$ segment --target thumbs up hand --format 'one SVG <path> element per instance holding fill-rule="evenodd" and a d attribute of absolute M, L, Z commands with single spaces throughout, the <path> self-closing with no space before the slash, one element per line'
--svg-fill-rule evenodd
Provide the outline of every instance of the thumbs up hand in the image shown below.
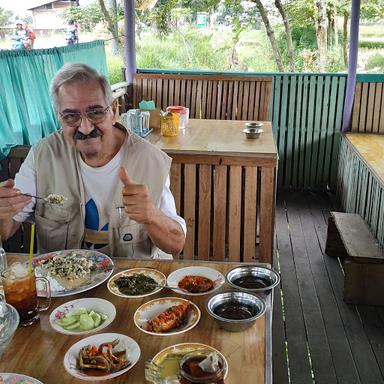
<path fill-rule="evenodd" d="M 135 221 L 140 224 L 151 224 L 151 220 L 153 216 L 156 209 L 151 200 L 148 188 L 144 185 L 135 183 L 128 174 L 127 170 L 123 167 L 121 167 L 119 172 L 119 176 L 124 186 L 122 191 L 123 199 L 122 199 L 125 210 L 129 217 L 131 219 Z"/>

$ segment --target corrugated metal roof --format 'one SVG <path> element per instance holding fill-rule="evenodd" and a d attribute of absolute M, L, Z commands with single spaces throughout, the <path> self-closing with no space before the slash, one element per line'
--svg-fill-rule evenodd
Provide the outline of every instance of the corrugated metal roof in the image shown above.
<path fill-rule="evenodd" d="M 53 3 L 55 3 L 59 0 L 53 1 L 41 0 L 37 0 L 33 1 L 33 0 L 29 2 L 31 3 L 28 9 L 29 10 L 31 10 L 38 7 L 48 4 Z"/>

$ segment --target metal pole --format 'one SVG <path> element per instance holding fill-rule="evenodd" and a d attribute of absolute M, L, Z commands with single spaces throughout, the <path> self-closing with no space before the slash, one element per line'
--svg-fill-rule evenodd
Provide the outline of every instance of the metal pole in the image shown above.
<path fill-rule="evenodd" d="M 124 0 L 124 11 L 125 15 L 124 19 L 125 39 L 125 56 L 126 76 L 126 80 L 129 84 L 133 84 L 133 77 L 136 72 L 136 61 L 135 38 L 135 0 Z"/>
<path fill-rule="evenodd" d="M 352 0 L 351 14 L 350 31 L 350 44 L 349 49 L 348 72 L 347 84 L 344 108 L 343 115 L 343 123 L 342 132 L 346 132 L 351 129 L 352 113 L 355 89 L 356 81 L 356 76 L 358 53 L 359 29 L 360 7 L 360 0 Z"/>

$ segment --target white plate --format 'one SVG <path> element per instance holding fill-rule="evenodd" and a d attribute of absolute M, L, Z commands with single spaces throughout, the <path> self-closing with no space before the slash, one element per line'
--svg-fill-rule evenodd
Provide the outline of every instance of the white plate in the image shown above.
<path fill-rule="evenodd" d="M 79 250 L 69 250 L 57 251 L 41 255 L 33 258 L 33 263 L 36 276 L 44 276 L 49 280 L 51 289 L 51 297 L 60 297 L 67 296 L 86 291 L 91 289 L 101 284 L 110 277 L 114 269 L 114 265 L 112 261 L 108 256 L 93 250 L 77 249 Z M 39 267 L 39 263 L 58 255 L 62 256 L 66 256 L 74 252 L 80 256 L 85 257 L 93 261 L 96 266 L 96 270 L 92 271 L 89 279 L 79 286 L 74 288 L 67 288 L 61 285 L 55 278 L 48 275 Z"/>
<path fill-rule="evenodd" d="M 54 330 L 60 333 L 68 335 L 83 335 L 92 333 L 97 332 L 103 329 L 112 323 L 116 315 L 116 310 L 114 305 L 110 302 L 106 300 L 98 298 L 82 298 L 65 303 L 58 307 L 53 310 L 50 315 L 49 320 L 50 324 Z M 93 329 L 85 331 L 81 330 L 78 328 L 74 330 L 68 330 L 56 323 L 56 320 L 71 312 L 76 309 L 82 307 L 88 310 L 88 311 L 93 310 L 98 313 L 106 315 L 107 319 L 102 322 L 99 326 Z"/>
<path fill-rule="evenodd" d="M 218 271 L 214 269 L 206 267 L 196 266 L 190 266 L 173 271 L 167 278 L 167 285 L 173 287 L 178 287 L 178 283 L 186 276 L 190 275 L 195 276 L 200 276 L 205 277 L 211 279 L 214 283 L 213 288 L 205 292 L 197 293 L 192 293 L 176 288 L 171 288 L 174 292 L 185 295 L 198 296 L 203 295 L 210 294 L 222 286 L 225 281 L 224 276 Z"/>
<path fill-rule="evenodd" d="M 114 333 L 103 333 L 101 334 L 94 335 L 83 339 L 74 344 L 66 353 L 64 359 L 64 366 L 67 372 L 73 376 L 82 380 L 89 381 L 99 381 L 113 378 L 121 375 L 129 370 L 138 362 L 141 353 L 140 348 L 136 341 L 126 335 Z M 87 345 L 94 345 L 98 346 L 103 343 L 112 341 L 118 338 L 121 342 L 114 349 L 119 350 L 126 349 L 127 353 L 127 357 L 131 364 L 127 367 L 119 371 L 101 376 L 90 376 L 77 368 L 78 358 L 81 348 Z"/>
<path fill-rule="evenodd" d="M 161 291 L 162 287 L 155 287 L 151 292 L 139 295 L 127 295 L 121 292 L 115 283 L 118 278 L 125 276 L 130 276 L 134 274 L 143 274 L 155 280 L 158 285 L 164 286 L 166 282 L 166 276 L 161 272 L 155 269 L 151 268 L 132 268 L 118 273 L 110 278 L 107 285 L 109 291 L 115 295 L 122 297 L 129 298 L 140 298 L 152 295 L 160 291 Z"/>
<path fill-rule="evenodd" d="M 0 382 L 4 384 L 43 384 L 42 382 L 32 377 L 26 375 L 14 373 L 0 373 Z"/>
<path fill-rule="evenodd" d="M 140 330 L 148 334 L 159 336 L 169 336 L 183 333 L 191 329 L 196 326 L 200 319 L 201 315 L 200 309 L 192 302 L 183 298 L 171 297 L 162 297 L 164 298 L 155 299 L 140 306 L 136 311 L 134 315 L 134 323 Z M 147 330 L 146 327 L 149 321 L 172 306 L 183 304 L 190 303 L 191 305 L 185 322 L 181 326 L 167 332 L 161 333 L 152 332 Z"/>
<path fill-rule="evenodd" d="M 219 354 L 225 362 L 226 369 L 225 373 L 224 378 L 226 378 L 228 374 L 228 363 L 224 355 L 219 351 L 213 347 L 204 344 L 198 343 L 183 343 L 174 345 L 165 348 L 159 352 L 152 358 L 152 362 L 160 366 L 161 366 L 165 358 L 170 354 L 175 354 L 180 355 L 180 360 L 176 357 L 169 360 L 171 364 L 166 368 L 171 370 L 168 375 L 162 375 L 162 378 L 178 374 L 179 372 L 178 366 L 183 356 L 188 353 L 199 350 L 206 350 L 213 351 Z"/>

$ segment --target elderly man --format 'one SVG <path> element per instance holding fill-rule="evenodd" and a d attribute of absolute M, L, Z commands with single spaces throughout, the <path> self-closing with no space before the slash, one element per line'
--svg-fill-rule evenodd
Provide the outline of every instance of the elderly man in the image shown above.
<path fill-rule="evenodd" d="M 4 240 L 13 235 L 23 221 L 32 219 L 36 223 L 38 246 L 41 253 L 55 250 L 81 248 L 95 249 L 115 257 L 144 258 L 163 258 L 180 253 L 184 245 L 186 229 L 184 220 L 176 214 L 175 203 L 169 188 L 169 174 L 171 159 L 145 140 L 128 131 L 116 121 L 117 104 L 113 100 L 111 89 L 106 79 L 88 66 L 81 64 L 66 64 L 55 76 L 51 85 L 51 97 L 62 128 L 33 146 L 15 179 L 0 183 L 0 235 Z M 45 197 L 54 193 L 65 197 L 63 204 L 53 204 L 43 200 L 32 198 L 24 194 Z"/>

